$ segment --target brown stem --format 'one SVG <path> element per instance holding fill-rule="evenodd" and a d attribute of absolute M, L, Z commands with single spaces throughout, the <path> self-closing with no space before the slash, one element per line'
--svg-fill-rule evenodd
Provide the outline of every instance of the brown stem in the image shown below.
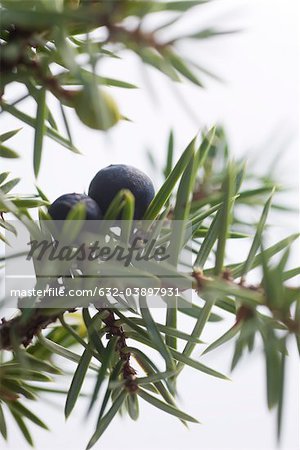
<path fill-rule="evenodd" d="M 291 318 L 286 312 L 275 309 L 268 303 L 266 298 L 266 301 L 262 304 L 268 308 L 273 315 L 275 319 L 279 321 L 286 326 L 289 332 L 296 334 L 300 334 L 300 322 L 296 320 Z M 227 283 L 233 286 L 239 286 L 244 289 L 261 292 L 263 297 L 265 298 L 264 288 L 260 285 L 246 285 L 244 278 L 238 283 L 235 282 L 229 270 L 225 269 L 221 275 L 222 279 Z M 205 276 L 200 268 L 191 273 L 195 281 L 194 289 L 199 293 L 204 290 L 207 281 L 213 281 L 213 279 Z M 254 309 L 246 305 L 242 305 L 237 311 L 236 316 L 236 323 L 253 317 Z"/>
<path fill-rule="evenodd" d="M 56 321 L 61 313 L 56 313 L 53 315 L 47 315 L 42 313 L 42 309 L 34 309 L 30 317 L 25 320 L 23 315 L 21 314 L 9 320 L 2 318 L 0 325 L 0 350 L 13 350 L 17 346 L 22 345 L 26 348 L 31 343 L 34 336 L 38 335 L 40 331 Z"/>
<path fill-rule="evenodd" d="M 116 346 L 116 350 L 118 351 L 120 359 L 124 362 L 122 370 L 123 378 L 125 380 L 127 389 L 132 393 L 136 392 L 138 388 L 136 381 L 136 372 L 130 364 L 130 353 L 123 351 L 127 346 L 126 339 L 126 335 L 121 325 L 116 324 L 115 315 L 111 309 L 101 308 L 97 308 L 102 314 L 101 318 L 108 328 L 108 338 L 113 336 L 117 336 L 118 338 Z"/>
<path fill-rule="evenodd" d="M 151 32 L 144 32 L 138 25 L 134 30 L 130 30 L 125 27 L 121 25 L 118 25 L 107 23 L 106 26 L 109 32 L 109 35 L 106 42 L 133 42 L 137 45 L 147 47 L 151 47 L 155 49 L 160 52 L 166 48 L 166 44 L 158 42 L 156 38 L 155 33 Z"/>
<path fill-rule="evenodd" d="M 0 350 L 13 350 L 17 346 L 22 345 L 26 348 L 39 333 L 53 323 L 65 312 L 74 312 L 74 309 L 56 311 L 52 314 L 45 314 L 41 308 L 32 309 L 30 316 L 25 318 L 24 312 L 9 320 L 2 318 L 0 324 Z M 116 346 L 116 350 L 119 354 L 119 356 L 123 363 L 122 373 L 128 390 L 133 393 L 137 391 L 136 372 L 130 365 L 130 353 L 123 351 L 127 346 L 125 333 L 121 325 L 116 324 L 115 315 L 111 309 L 103 308 L 97 308 L 102 314 L 102 319 L 108 328 L 107 338 L 114 336 L 118 337 Z"/>
<path fill-rule="evenodd" d="M 28 59 L 23 59 L 22 62 L 26 67 L 32 70 L 37 78 L 42 84 L 45 87 L 55 96 L 60 99 L 70 100 L 72 93 L 62 87 L 55 76 L 46 74 L 38 60 Z"/>
<path fill-rule="evenodd" d="M 56 77 L 51 74 L 46 73 L 36 54 L 29 53 L 29 50 L 34 47 L 38 47 L 39 43 L 34 41 L 34 32 L 30 32 L 26 31 L 22 33 L 21 29 L 14 29 L 10 34 L 8 42 L 0 46 L 3 49 L 15 41 L 16 45 L 19 44 L 19 52 L 15 60 L 10 62 L 6 61 L 4 57 L 0 58 L 1 70 L 9 72 L 21 66 L 25 66 L 29 71 L 31 70 L 38 81 L 58 98 L 68 100 L 70 99 L 70 91 L 68 91 L 61 86 Z"/>

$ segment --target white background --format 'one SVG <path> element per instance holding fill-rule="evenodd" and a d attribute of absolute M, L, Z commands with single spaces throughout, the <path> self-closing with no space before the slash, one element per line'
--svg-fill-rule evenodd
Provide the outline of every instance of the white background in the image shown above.
<path fill-rule="evenodd" d="M 111 163 L 124 163 L 134 165 L 150 173 L 157 188 L 161 181 L 160 174 L 152 173 L 145 157 L 145 148 L 151 149 L 160 163 L 164 161 L 167 136 L 171 126 L 175 131 L 177 157 L 199 128 L 217 123 L 224 124 L 229 134 L 232 152 L 256 161 L 258 170 L 266 170 L 272 159 L 279 154 L 277 176 L 285 184 L 297 184 L 298 178 L 299 69 L 298 65 L 299 39 L 297 28 L 299 20 L 299 6 L 296 0 L 254 0 L 244 1 L 218 0 L 195 10 L 182 24 L 183 31 L 194 27 L 216 25 L 222 28 L 243 28 L 244 32 L 238 35 L 216 39 L 199 44 L 185 45 L 185 52 L 226 80 L 223 84 L 205 78 L 206 90 L 201 90 L 189 84 L 173 86 L 163 77 L 150 68 L 151 93 L 145 82 L 142 70 L 135 57 L 127 55 L 124 61 L 105 64 L 100 73 L 136 83 L 142 88 L 135 91 L 112 89 L 113 95 L 118 99 L 123 114 L 131 118 L 133 123 L 124 123 L 114 128 L 108 136 L 88 129 L 72 116 L 72 127 L 77 145 L 85 156 L 75 156 L 49 140 L 46 141 L 41 170 L 38 183 L 52 200 L 62 193 L 87 190 L 89 182 L 97 170 Z M 276 449 L 274 414 L 268 412 L 266 406 L 264 362 L 258 345 L 257 353 L 245 360 L 232 375 L 230 382 L 219 381 L 191 369 L 184 370 L 178 386 L 182 408 L 199 419 L 203 425 L 191 425 L 189 432 L 175 419 L 142 402 L 140 422 L 117 418 L 95 448 L 132 450 L 145 449 L 238 449 Z M 48 400 L 34 408 L 50 426 L 51 434 L 32 426 L 37 450 L 63 449 L 82 450 L 93 431 L 95 419 L 84 421 L 85 406 L 83 402 L 78 404 L 73 415 L 65 425 L 61 407 L 55 406 Z M 287 390 L 282 446 L 284 450 L 298 449 L 298 367 L 295 346 L 291 345 L 288 363 Z M 14 175 L 23 177 L 17 192 L 28 193 L 33 192 L 32 150 L 32 132 L 25 127 L 9 144 L 23 155 L 20 161 L 1 160 L 1 172 L 10 169 Z M 228 344 L 204 360 L 218 370 L 228 372 L 233 348 Z M 12 425 L 10 429 L 8 449 L 18 450 L 27 446 Z M 284 224 L 283 234 L 287 235 L 297 227 L 296 216 L 292 216 L 287 224 L 283 217 L 277 228 Z M 224 326 L 210 326 L 203 337 L 209 342 L 221 334 Z M 1 121 L 1 132 L 21 125 L 3 114 Z M 23 106 L 28 113 L 35 113 L 30 103 Z M 287 202 L 297 202 L 297 195 L 292 193 Z M 180 99 L 184 101 L 191 113 L 187 112 Z M 92 388 L 91 383 L 86 383 L 86 391 Z M 182 326 L 188 328 L 189 322 L 185 321 Z M 201 354 L 199 349 L 195 354 L 196 358 Z M 15 99 L 18 94 L 17 90 L 12 95 Z"/>

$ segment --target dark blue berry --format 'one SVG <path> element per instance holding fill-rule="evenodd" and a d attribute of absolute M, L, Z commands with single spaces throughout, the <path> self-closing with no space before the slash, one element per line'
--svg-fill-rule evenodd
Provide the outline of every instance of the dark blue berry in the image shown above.
<path fill-rule="evenodd" d="M 144 214 L 155 194 L 154 186 L 150 178 L 141 171 L 131 166 L 120 164 L 118 165 L 111 165 L 99 171 L 92 180 L 89 187 L 89 196 L 95 200 L 104 214 L 106 212 L 110 204 L 118 192 L 123 189 L 129 189 L 135 198 L 135 209 L 134 218 L 138 220 L 142 218 Z"/>
<path fill-rule="evenodd" d="M 86 211 L 86 220 L 101 220 L 102 216 L 102 212 L 98 205 L 93 199 L 88 196 L 84 194 L 71 193 L 69 194 L 65 194 L 56 199 L 50 206 L 48 209 L 49 214 L 53 220 L 62 221 L 66 219 L 69 213 L 75 205 L 81 203 L 85 205 Z"/>

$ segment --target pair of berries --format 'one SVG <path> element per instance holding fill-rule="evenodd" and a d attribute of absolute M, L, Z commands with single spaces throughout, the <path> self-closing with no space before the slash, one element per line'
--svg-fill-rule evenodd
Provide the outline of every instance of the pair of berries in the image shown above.
<path fill-rule="evenodd" d="M 53 220 L 65 220 L 72 208 L 80 203 L 84 204 L 86 213 L 86 220 L 101 220 L 115 196 L 123 189 L 128 189 L 133 195 L 135 199 L 135 204 L 134 219 L 139 220 L 143 218 L 144 214 L 155 194 L 153 183 L 148 176 L 139 170 L 131 166 L 123 165 L 110 165 L 97 173 L 91 182 L 89 188 L 88 195 L 75 193 L 65 194 L 56 199 L 51 205 L 48 210 L 49 214 Z"/>

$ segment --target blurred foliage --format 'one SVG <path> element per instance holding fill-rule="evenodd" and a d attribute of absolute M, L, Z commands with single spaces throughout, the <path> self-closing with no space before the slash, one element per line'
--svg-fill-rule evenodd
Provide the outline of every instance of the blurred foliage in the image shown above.
<path fill-rule="evenodd" d="M 224 374 L 203 364 L 201 358 L 193 356 L 194 349 L 202 345 L 201 336 L 208 322 L 221 322 L 225 317 L 232 322 L 221 337 L 206 346 L 203 353 L 207 353 L 233 339 L 235 344 L 231 367 L 235 368 L 246 351 L 264 350 L 268 407 L 277 411 L 278 435 L 281 429 L 285 366 L 288 339 L 295 338 L 299 349 L 300 313 L 300 289 L 292 280 L 300 274 L 300 268 L 288 268 L 289 250 L 299 235 L 293 234 L 265 248 L 268 215 L 271 208 L 284 210 L 275 198 L 280 188 L 271 176 L 261 176 L 246 170 L 245 161 L 234 161 L 230 154 L 227 137 L 221 126 L 203 132 L 191 141 L 175 163 L 174 134 L 170 133 L 164 170 L 156 167 L 164 177 L 162 185 L 143 217 L 154 223 L 158 244 L 168 237 L 169 230 L 165 226 L 167 219 L 180 221 L 193 231 L 190 238 L 184 225 L 180 231 L 180 239 L 172 240 L 173 252 L 177 257 L 170 269 L 170 275 L 179 276 L 191 283 L 196 295 L 191 306 L 184 293 L 176 299 L 176 307 L 167 309 L 164 323 L 155 321 L 146 298 L 140 295 L 135 299 L 125 295 L 119 300 L 123 308 L 110 308 L 108 299 L 76 310 L 27 308 L 20 301 L 18 313 L 10 320 L 2 319 L 0 326 L 0 433 L 7 440 L 6 414 L 11 414 L 27 442 L 32 445 L 32 439 L 27 420 L 46 429 L 44 423 L 31 411 L 31 401 L 55 394 L 66 395 L 65 412 L 66 418 L 72 413 L 88 374 L 95 374 L 94 390 L 89 398 L 88 411 L 98 408 L 98 419 L 87 449 L 95 444 L 118 412 L 138 420 L 140 399 L 186 423 L 198 421 L 177 407 L 176 379 L 186 365 L 206 375 L 227 380 Z M 201 72 L 180 53 L 176 43 L 185 39 L 198 40 L 229 33 L 210 28 L 162 41 L 159 34 L 162 29 L 171 27 L 201 1 L 153 1 L 1 0 L 1 110 L 35 129 L 33 169 L 38 176 L 46 135 L 71 151 L 79 151 L 73 143 L 66 111 L 72 107 L 84 123 L 101 131 L 107 130 L 123 118 L 116 103 L 105 89 L 108 85 L 132 90 L 136 87 L 127 81 L 100 76 L 97 64 L 102 58 L 124 58 L 124 49 L 134 52 L 144 64 L 154 67 L 174 81 L 187 80 L 201 87 Z M 18 196 L 11 192 L 20 180 L 3 171 L 0 175 L 0 239 L 8 243 L 15 229 L 4 217 L 8 212 L 24 224 L 31 233 L 39 233 L 39 224 L 32 219 L 32 209 L 39 208 L 39 219 L 48 218 L 45 208 L 49 203 L 47 196 L 38 186 L 35 194 Z M 122 210 L 129 223 L 134 209 L 132 195 L 122 191 L 114 200 L 109 211 L 109 219 L 116 218 Z M 0 137 L 0 158 L 17 158 L 19 154 L 6 143 L 22 129 L 7 130 Z M 48 105 L 49 94 L 56 97 L 66 126 L 67 138 L 62 134 Z M 144 20 L 148 15 L 170 12 L 172 16 L 162 25 L 149 31 L 145 31 Z M 23 84 L 27 93 L 12 103 L 6 100 L 6 88 L 13 83 Z M 251 240 L 249 249 L 232 264 L 231 243 L 241 240 Z M 36 102 L 36 117 L 31 117 L 18 106 L 27 97 Z M 179 329 L 181 315 L 191 318 L 194 327 L 187 333 Z M 71 374 L 59 367 L 59 358 L 64 358 L 77 366 Z M 61 378 L 70 380 L 70 387 L 66 390 L 51 387 L 51 382 L 59 383 Z M 254 285 L 249 283 L 249 274 L 258 269 L 262 279 Z M 181 257 L 181 249 L 188 246 L 190 263 Z M 83 211 L 72 211 L 73 220 L 82 219 Z M 248 220 L 250 212 L 258 214 L 256 223 Z M 162 358 L 152 358 L 153 351 Z M 6 259 L 4 255 L 0 261 L 4 266 Z"/>
<path fill-rule="evenodd" d="M 162 38 L 162 32 L 171 29 L 188 12 L 194 7 L 207 1 L 145 1 L 129 0 L 113 1 L 16 0 L 0 1 L 1 22 L 0 27 L 0 58 L 1 70 L 0 89 L 1 109 L 35 129 L 34 150 L 34 168 L 36 177 L 40 167 L 43 139 L 45 135 L 72 151 L 78 152 L 72 141 L 66 108 L 73 108 L 82 122 L 89 127 L 100 130 L 106 130 L 114 126 L 120 119 L 126 119 L 120 112 L 117 104 L 105 88 L 111 86 L 128 89 L 136 89 L 135 85 L 123 80 L 101 76 L 99 72 L 99 63 L 105 59 L 123 58 L 125 49 L 133 52 L 145 65 L 152 66 L 174 81 L 188 80 L 198 86 L 202 86 L 201 73 L 207 74 L 207 70 L 199 68 L 180 51 L 177 43 L 188 40 L 201 40 L 232 32 L 228 30 L 223 32 L 214 28 L 202 29 L 189 35 L 180 35 L 168 40 Z M 48 105 L 49 93 L 58 99 L 67 132 L 67 137 L 62 136 L 57 126 L 55 118 Z M 20 83 L 28 92 L 12 103 L 5 100 L 5 90 L 12 83 Z M 171 18 L 149 31 L 144 25 L 144 19 L 163 12 L 171 14 Z M 16 106 L 30 96 L 36 103 L 36 117 L 29 116 Z M 5 147 L 1 151 L 1 156 L 16 157 L 15 152 Z"/>

